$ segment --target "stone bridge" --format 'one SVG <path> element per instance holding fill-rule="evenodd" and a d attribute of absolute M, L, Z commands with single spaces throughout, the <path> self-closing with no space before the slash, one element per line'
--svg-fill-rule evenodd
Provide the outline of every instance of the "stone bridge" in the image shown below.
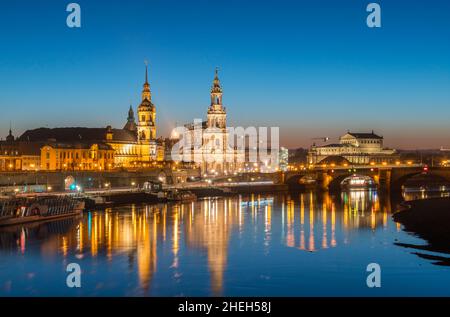
<path fill-rule="evenodd" d="M 368 176 L 372 178 L 379 188 L 385 190 L 393 192 L 400 192 L 406 181 L 415 176 L 424 173 L 435 178 L 443 181 L 450 182 L 450 168 L 439 167 L 431 168 L 418 165 L 413 166 L 366 166 L 362 167 L 330 168 L 323 167 L 310 170 L 297 171 L 297 172 L 292 171 L 284 173 L 283 178 L 283 182 L 293 187 L 299 186 L 305 179 L 310 179 L 315 180 L 316 184 L 320 189 L 334 191 L 340 188 L 341 182 L 346 178 L 353 175 L 357 175 Z"/>

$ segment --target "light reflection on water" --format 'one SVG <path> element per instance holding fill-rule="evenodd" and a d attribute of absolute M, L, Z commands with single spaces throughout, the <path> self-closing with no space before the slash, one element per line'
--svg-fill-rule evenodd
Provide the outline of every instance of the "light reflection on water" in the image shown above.
<path fill-rule="evenodd" d="M 335 197 L 328 194 L 308 193 L 277 195 L 256 195 L 206 199 L 185 204 L 132 205 L 85 213 L 81 219 L 68 219 L 46 224 L 0 229 L 0 295 L 166 295 L 170 296 L 191 295 L 370 295 L 365 284 L 365 265 L 375 260 L 383 262 L 395 272 L 402 269 L 413 270 L 411 262 L 421 266 L 428 263 L 411 255 L 408 251 L 393 245 L 396 239 L 415 239 L 402 232 L 400 226 L 391 220 L 392 206 L 389 198 L 378 195 L 376 191 L 349 191 Z M 65 264 L 79 262 L 83 269 L 83 288 L 76 290 L 65 288 Z M 402 295 L 406 292 L 394 284 L 375 295 Z M 429 265 L 426 270 L 438 279 L 449 271 Z M 400 285 L 407 282 L 400 277 L 395 282 Z M 433 285 L 436 295 L 444 290 Z M 427 285 L 415 288 L 420 294 Z"/>

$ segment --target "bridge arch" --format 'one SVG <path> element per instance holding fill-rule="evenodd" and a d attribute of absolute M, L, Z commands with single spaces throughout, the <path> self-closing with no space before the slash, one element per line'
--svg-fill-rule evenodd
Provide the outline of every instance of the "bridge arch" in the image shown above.
<path fill-rule="evenodd" d="M 342 173 L 344 174 L 340 174 L 333 177 L 332 178 L 328 185 L 328 190 L 332 192 L 340 191 L 342 183 L 347 179 L 348 179 L 354 176 L 369 179 L 375 184 L 375 179 L 371 176 L 366 174 L 350 173 Z"/>
<path fill-rule="evenodd" d="M 286 177 L 285 182 L 289 187 L 299 187 L 305 185 L 304 179 L 305 180 L 312 175 L 304 173 L 300 173 L 298 174 L 290 175 Z"/>
<path fill-rule="evenodd" d="M 393 176 L 391 180 L 391 191 L 396 192 L 401 192 L 403 188 L 403 187 L 407 182 L 415 177 L 420 175 L 424 175 L 424 176 L 434 180 L 443 182 L 450 183 L 450 177 L 449 172 L 431 171 L 427 172 L 421 171 L 416 171 L 402 175 L 398 177 Z"/>

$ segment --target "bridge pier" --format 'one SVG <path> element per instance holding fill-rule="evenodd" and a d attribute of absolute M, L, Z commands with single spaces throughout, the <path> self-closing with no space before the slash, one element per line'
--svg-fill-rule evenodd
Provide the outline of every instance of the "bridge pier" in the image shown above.
<path fill-rule="evenodd" d="M 329 190 L 329 186 L 333 178 L 330 175 L 329 176 L 327 171 L 322 171 L 324 172 L 319 172 L 317 175 L 317 181 L 318 189 L 320 189 L 322 191 L 327 191 Z"/>
<path fill-rule="evenodd" d="M 390 169 L 380 169 L 378 173 L 378 187 L 380 190 L 389 191 L 391 190 L 391 186 L 392 170 Z"/>

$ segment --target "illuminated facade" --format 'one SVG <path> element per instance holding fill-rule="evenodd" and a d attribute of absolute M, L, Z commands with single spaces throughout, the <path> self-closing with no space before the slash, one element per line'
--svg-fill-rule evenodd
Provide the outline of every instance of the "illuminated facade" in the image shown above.
<path fill-rule="evenodd" d="M 108 170 L 113 168 L 114 162 L 114 150 L 109 145 L 103 144 L 61 144 L 56 143 L 52 144 L 47 144 L 41 148 L 41 166 L 42 170 Z"/>
<path fill-rule="evenodd" d="M 394 163 L 399 157 L 395 149 L 387 149 L 383 147 L 383 137 L 376 135 L 372 130 L 372 133 L 355 133 L 349 132 L 340 137 L 340 142 L 337 144 L 330 144 L 322 146 L 317 146 L 313 145 L 308 153 L 308 160 L 309 164 L 336 163 L 340 160 L 352 164 L 367 165 L 371 163 L 379 164 L 382 163 Z"/>
<path fill-rule="evenodd" d="M 243 165 L 244 157 L 239 158 L 239 154 L 235 147 L 231 147 L 229 143 L 229 135 L 226 123 L 227 116 L 226 109 L 223 105 L 222 100 L 223 92 L 218 75 L 218 71 L 216 68 L 215 75 L 210 93 L 211 102 L 207 112 L 207 120 L 202 123 L 198 132 L 196 125 L 189 124 L 185 126 L 188 130 L 189 136 L 193 146 L 189 149 L 184 149 L 184 151 L 189 151 L 194 161 L 200 168 L 202 175 L 225 175 L 230 174 L 238 170 Z M 201 163 L 195 160 L 196 157 L 201 157 Z M 245 155 L 243 152 L 241 155 Z"/>
<path fill-rule="evenodd" d="M 281 147 L 279 153 L 279 166 L 278 166 L 281 171 L 285 172 L 288 170 L 289 160 L 289 151 L 287 148 Z"/>
<path fill-rule="evenodd" d="M 145 74 L 145 82 L 143 86 L 142 99 L 137 111 L 137 124 L 132 106 L 130 106 L 126 123 L 122 129 L 117 129 L 110 126 L 103 128 L 42 128 L 26 131 L 19 139 L 22 143 L 39 144 L 40 150 L 35 151 L 34 155 L 41 161 L 34 164 L 43 170 L 105 170 L 119 167 L 130 168 L 147 167 L 154 162 L 164 160 L 164 142 L 156 137 L 156 109 L 151 100 L 150 84 L 148 82 L 148 68 L 146 65 Z M 10 160 L 4 164 L 7 166 L 19 164 Z"/>
<path fill-rule="evenodd" d="M 36 171 L 40 170 L 40 158 L 39 147 L 32 143 L 26 142 L 21 142 L 15 139 L 10 128 L 9 133 L 5 141 L 0 141 L 0 171 L 6 172 L 19 171 Z"/>

